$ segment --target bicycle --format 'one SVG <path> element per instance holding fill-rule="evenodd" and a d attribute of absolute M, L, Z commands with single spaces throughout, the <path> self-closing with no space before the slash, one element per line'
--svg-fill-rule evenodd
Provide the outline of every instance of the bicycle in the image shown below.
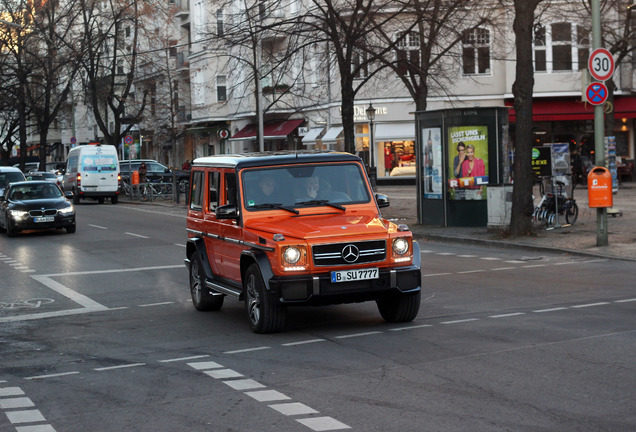
<path fill-rule="evenodd" d="M 572 186 L 572 192 L 569 196 L 564 190 L 566 185 L 561 181 L 555 181 L 554 183 L 558 188 L 556 193 L 550 192 L 544 193 L 539 203 L 535 208 L 532 217 L 534 224 L 544 223 L 551 226 L 547 229 L 557 227 L 569 226 L 575 223 L 578 217 L 579 210 L 573 195 L 575 185 Z M 566 225 L 561 225 L 559 221 L 559 216 L 565 216 Z"/>
<path fill-rule="evenodd" d="M 139 197 L 141 201 L 153 200 L 160 197 L 167 201 L 173 199 L 173 190 L 172 183 L 145 183 L 142 185 L 140 185 L 140 195 Z"/>

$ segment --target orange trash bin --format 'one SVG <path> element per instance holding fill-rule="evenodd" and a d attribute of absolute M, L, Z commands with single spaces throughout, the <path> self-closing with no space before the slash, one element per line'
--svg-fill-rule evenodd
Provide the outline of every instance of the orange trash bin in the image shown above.
<path fill-rule="evenodd" d="M 588 200 L 590 208 L 594 208 L 613 207 L 613 201 L 612 180 L 610 171 L 604 167 L 593 167 L 588 174 Z"/>
<path fill-rule="evenodd" d="M 139 184 L 139 172 L 136 170 L 135 169 L 132 173 L 132 184 Z"/>

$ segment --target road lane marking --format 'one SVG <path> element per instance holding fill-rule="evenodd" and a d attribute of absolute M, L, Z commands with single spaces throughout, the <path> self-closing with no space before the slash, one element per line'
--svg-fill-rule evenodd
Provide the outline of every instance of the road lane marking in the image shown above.
<path fill-rule="evenodd" d="M 127 364 L 114 366 L 98 368 L 94 368 L 95 371 L 107 371 L 126 368 L 130 368 L 144 366 L 147 364 L 145 363 L 134 363 L 130 364 Z"/>
<path fill-rule="evenodd" d="M 567 310 L 567 308 L 565 307 L 556 307 L 554 308 L 545 309 L 539 310 L 534 310 L 531 312 L 538 313 L 543 313 L 557 311 Z"/>
<path fill-rule="evenodd" d="M 578 305 L 571 306 L 571 308 L 582 308 L 593 307 L 598 306 L 611 304 L 608 302 L 597 302 L 599 303 L 595 303 Z"/>
<path fill-rule="evenodd" d="M 335 339 L 345 339 L 350 338 L 361 337 L 378 334 L 379 334 L 383 333 L 379 331 L 370 331 L 372 332 L 367 332 L 347 335 L 335 336 Z"/>
<path fill-rule="evenodd" d="M 265 388 L 266 386 L 252 379 L 239 379 L 241 380 L 222 381 L 223 383 L 236 390 L 250 390 L 260 388 Z"/>
<path fill-rule="evenodd" d="M 192 360 L 209 357 L 209 355 L 196 355 L 194 356 L 185 357 L 177 358 L 160 360 L 157 362 L 162 363 L 178 362 L 183 361 Z"/>
<path fill-rule="evenodd" d="M 471 318 L 467 319 L 457 320 L 441 322 L 440 324 L 453 324 L 470 322 L 480 320 L 477 318 Z"/>
<path fill-rule="evenodd" d="M 404 327 L 394 328 L 388 330 L 392 331 L 401 331 L 410 330 L 428 327 L 432 327 L 432 325 L 428 324 L 425 324 L 421 325 L 416 325 Z"/>
<path fill-rule="evenodd" d="M 324 339 L 311 339 L 309 340 L 301 341 L 286 343 L 282 344 L 282 346 L 292 346 L 308 344 L 320 342 L 325 342 L 328 340 Z"/>
<path fill-rule="evenodd" d="M 441 276 L 450 275 L 454 273 L 446 272 L 448 273 L 441 273 L 429 274 L 421 275 L 425 277 L 430 277 Z"/>
<path fill-rule="evenodd" d="M 149 239 L 150 237 L 134 233 L 126 232 L 124 234 L 136 237 L 145 239 Z"/>
<path fill-rule="evenodd" d="M 104 230 L 106 230 L 109 228 L 101 226 L 92 224 L 88 224 L 88 226 Z"/>
<path fill-rule="evenodd" d="M 503 318 L 517 316 L 524 315 L 527 313 L 521 312 L 515 312 L 517 313 L 512 313 L 496 315 L 489 316 L 489 318 Z"/>
<path fill-rule="evenodd" d="M 636 301 L 636 298 L 633 298 L 629 299 L 619 300 L 613 301 L 616 303 L 621 303 L 632 302 Z"/>
<path fill-rule="evenodd" d="M 231 369 L 215 369 L 209 370 L 204 371 L 205 374 L 213 378 L 217 379 L 221 379 L 236 378 L 243 377 L 243 374 L 240 373 Z"/>
<path fill-rule="evenodd" d="M 284 415 L 288 416 L 305 415 L 316 414 L 320 412 L 304 404 L 297 402 L 286 403 L 272 404 L 268 406 Z"/>
<path fill-rule="evenodd" d="M 69 288 L 47 276 L 33 275 L 31 277 L 42 284 L 64 296 L 85 308 L 92 309 L 107 310 L 108 308 L 84 295 L 72 290 Z"/>
<path fill-rule="evenodd" d="M 229 351 L 224 352 L 223 354 L 232 354 L 248 352 L 258 351 L 270 349 L 272 348 L 268 346 L 261 346 L 259 347 L 255 347 L 237 350 Z"/>
<path fill-rule="evenodd" d="M 0 409 L 8 409 L 34 407 L 35 405 L 30 398 L 26 397 L 18 397 L 14 398 L 0 399 Z"/>
<path fill-rule="evenodd" d="M 38 409 L 33 409 L 31 410 L 9 411 L 5 413 L 8 418 L 10 423 L 15 424 L 29 423 L 42 422 L 47 420 L 45 418 Z M 17 431 L 24 430 L 33 430 L 30 428 L 28 429 L 18 428 Z"/>
<path fill-rule="evenodd" d="M 66 276 L 85 275 L 101 274 L 118 273 L 122 273 L 140 271 L 160 270 L 167 269 L 180 268 L 184 268 L 183 263 L 178 265 L 153 266 L 130 268 L 126 268 L 103 270 L 81 271 L 75 272 L 57 273 L 47 274 L 41 276 L 52 277 Z"/>
<path fill-rule="evenodd" d="M 482 257 L 479 259 L 489 261 L 496 261 L 501 260 L 501 258 L 495 257 Z"/>
<path fill-rule="evenodd" d="M 351 429 L 351 427 L 334 419 L 330 417 L 310 417 L 312 418 L 301 419 L 297 419 L 298 422 L 316 431 L 326 431 L 347 429 Z"/>
<path fill-rule="evenodd" d="M 187 247 L 187 245 L 178 243 L 176 243 L 173 245 L 185 248 Z"/>
<path fill-rule="evenodd" d="M 260 402 L 270 402 L 283 400 L 287 400 L 291 399 L 290 397 L 285 395 L 282 393 L 275 390 L 261 390 L 259 391 L 245 392 L 245 394 L 251 397 Z"/>
<path fill-rule="evenodd" d="M 515 267 L 504 267 L 500 268 L 496 268 L 490 270 L 492 271 L 500 271 L 513 270 L 517 268 Z"/>
<path fill-rule="evenodd" d="M 27 377 L 23 378 L 26 380 L 34 380 L 52 378 L 66 376 L 73 375 L 81 373 L 77 371 L 69 371 L 71 372 L 67 372 L 52 374 L 42 375 Z"/>
<path fill-rule="evenodd" d="M 174 302 L 170 301 L 166 301 L 168 302 L 162 302 L 147 304 L 143 304 L 137 306 L 141 307 L 148 307 L 165 305 L 174 304 Z"/>
<path fill-rule="evenodd" d="M 187 363 L 188 365 L 196 370 L 218 369 L 223 367 L 223 366 L 215 362 L 211 361 L 207 361 L 205 362 L 201 362 Z"/>
<path fill-rule="evenodd" d="M 478 269 L 476 270 L 471 270 L 456 272 L 459 274 L 466 274 L 475 273 L 483 272 L 487 271 L 482 269 Z"/>
<path fill-rule="evenodd" d="M 25 394 L 23 390 L 19 387 L 6 387 L 4 388 L 0 387 L 0 397 L 15 396 L 20 396 Z M 0 383 L 4 383 L 7 381 L 0 381 Z"/>

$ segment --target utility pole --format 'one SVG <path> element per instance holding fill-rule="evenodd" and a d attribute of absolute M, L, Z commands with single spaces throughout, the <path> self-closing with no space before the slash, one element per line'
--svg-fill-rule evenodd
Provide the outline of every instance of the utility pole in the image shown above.
<path fill-rule="evenodd" d="M 604 122 L 604 118 L 603 105 L 596 105 L 594 109 L 594 126 L 595 158 L 595 166 L 605 167 Z M 593 49 L 601 48 L 602 41 L 601 30 L 600 7 L 600 0 L 591 0 L 592 28 L 592 41 Z M 608 246 L 607 214 L 607 207 L 597 208 L 597 246 Z"/>

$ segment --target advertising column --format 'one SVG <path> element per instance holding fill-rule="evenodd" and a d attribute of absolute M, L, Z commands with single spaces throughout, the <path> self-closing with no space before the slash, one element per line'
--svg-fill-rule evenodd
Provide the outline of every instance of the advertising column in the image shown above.
<path fill-rule="evenodd" d="M 422 130 L 425 141 L 423 146 L 424 178 L 424 199 L 442 199 L 442 153 L 441 132 L 441 128 L 424 128 Z"/>

